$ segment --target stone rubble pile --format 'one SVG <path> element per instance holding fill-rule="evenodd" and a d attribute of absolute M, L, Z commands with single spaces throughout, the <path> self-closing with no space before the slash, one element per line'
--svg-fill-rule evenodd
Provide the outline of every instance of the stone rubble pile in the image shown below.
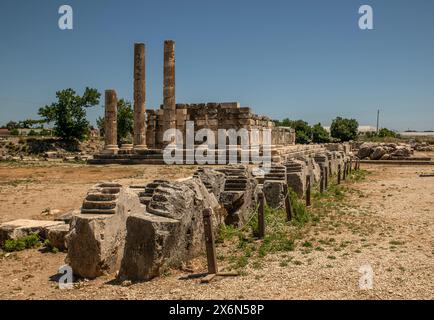
<path fill-rule="evenodd" d="M 425 142 L 421 142 L 423 143 L 415 143 L 413 146 L 414 150 L 418 151 L 427 152 L 434 151 L 434 147 Z"/>
<path fill-rule="evenodd" d="M 375 143 L 367 142 L 360 145 L 357 155 L 360 159 L 365 160 L 404 160 L 409 158 L 414 154 L 414 150 L 411 146 L 407 144 L 385 143 Z"/>

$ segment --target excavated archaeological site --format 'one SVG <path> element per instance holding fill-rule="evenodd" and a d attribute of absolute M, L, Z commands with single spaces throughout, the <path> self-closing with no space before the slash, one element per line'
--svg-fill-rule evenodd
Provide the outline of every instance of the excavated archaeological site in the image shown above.
<path fill-rule="evenodd" d="M 372 299 L 413 298 L 432 299 L 433 236 L 434 179 L 429 177 L 432 152 L 413 150 L 411 146 L 398 147 L 340 143 L 295 145 L 295 132 L 292 128 L 278 127 L 267 117 L 256 115 L 250 107 L 242 107 L 236 102 L 185 104 L 175 103 L 175 45 L 173 41 L 164 41 L 164 103 L 158 110 L 145 110 L 145 46 L 136 43 L 134 53 L 134 143 L 119 145 L 117 139 L 117 97 L 114 89 L 105 92 L 105 146 L 85 163 L 35 162 L 0 162 L 1 185 L 0 240 L 0 298 L 37 299 Z M 208 128 L 225 148 L 205 147 L 205 154 L 221 157 L 235 155 L 236 163 L 225 160 L 206 165 L 198 162 L 165 165 L 164 150 L 172 141 L 181 155 L 195 154 L 200 148 L 198 142 L 179 141 L 179 137 L 165 139 L 164 134 L 168 129 L 177 129 L 181 137 L 186 137 L 189 121 L 194 124 L 193 132 Z M 258 155 L 262 161 L 259 165 L 243 147 L 243 141 L 219 136 L 218 129 L 258 133 Z M 8 250 L 7 246 L 36 234 L 40 242 L 24 250 Z M 59 271 L 65 265 L 72 269 L 73 279 L 69 288 L 63 289 L 58 285 L 64 273 Z M 366 266 L 371 270 L 370 287 L 366 289 L 360 281 Z M 266 149 L 264 132 L 269 132 L 269 145 Z"/>

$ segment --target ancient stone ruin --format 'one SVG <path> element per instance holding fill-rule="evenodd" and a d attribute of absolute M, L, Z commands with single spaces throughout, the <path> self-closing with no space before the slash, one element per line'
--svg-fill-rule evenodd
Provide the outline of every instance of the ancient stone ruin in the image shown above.
<path fill-rule="evenodd" d="M 294 148 L 292 155 L 288 154 L 285 162 L 273 164 L 270 171 L 262 176 L 252 175 L 255 168 L 251 166 L 235 165 L 220 167 L 200 167 L 192 177 L 178 181 L 157 180 L 144 185 L 123 186 L 113 183 L 100 183 L 90 189 L 84 201 L 80 212 L 74 215 L 71 224 L 71 230 L 66 238 L 68 250 L 67 261 L 78 276 L 94 278 L 103 274 L 117 272 L 119 280 L 128 280 L 137 281 L 148 280 L 161 274 L 166 268 L 181 265 L 204 251 L 204 229 L 202 215 L 204 209 L 211 208 L 214 213 L 213 218 L 214 233 L 222 223 L 242 227 L 255 213 L 258 203 L 258 191 L 263 190 L 267 203 L 274 208 L 283 207 L 288 187 L 293 189 L 300 197 L 304 197 L 306 190 L 305 176 L 310 175 L 314 181 L 320 181 L 313 172 L 326 168 L 336 168 L 349 159 L 349 155 L 342 151 L 328 151 L 332 146 L 319 145 L 315 147 Z"/>
<path fill-rule="evenodd" d="M 288 187 L 301 198 L 305 197 L 307 185 L 318 183 L 325 187 L 329 177 L 351 160 L 351 148 L 349 144 L 295 145 L 294 129 L 275 126 L 269 118 L 255 115 L 249 107 L 240 107 L 239 103 L 175 104 L 175 57 L 173 41 L 164 41 L 164 103 L 159 110 L 146 110 L 145 53 L 145 44 L 136 44 L 134 48 L 134 135 L 132 144 L 124 144 L 119 147 L 117 139 L 117 99 L 115 90 L 107 90 L 105 94 L 105 150 L 89 162 L 94 164 L 117 163 L 133 164 L 138 163 L 163 164 L 163 149 L 179 137 L 166 141 L 162 138 L 167 129 L 178 129 L 184 137 L 187 133 L 186 121 L 192 121 L 195 131 L 206 128 L 214 132 L 220 129 L 234 130 L 245 129 L 250 133 L 253 129 L 261 131 L 271 130 L 270 163 L 268 170 L 247 158 L 247 163 L 213 166 L 201 166 L 192 177 L 176 181 L 167 181 L 163 177 L 150 183 L 129 186 L 111 182 L 100 182 L 89 190 L 79 210 L 73 212 L 63 221 L 15 221 L 0 226 L 0 242 L 27 234 L 32 231 L 38 232 L 43 239 L 49 239 L 60 248 L 67 250 L 66 262 L 71 266 L 76 275 L 87 278 L 94 278 L 107 273 L 116 273 L 119 280 L 143 281 L 158 276 L 168 267 L 178 266 L 203 253 L 205 248 L 203 212 L 212 212 L 212 232 L 216 233 L 222 224 L 241 227 L 250 221 L 258 206 L 258 193 L 271 208 L 284 208 L 288 198 Z M 238 159 L 243 157 L 240 138 L 227 144 L 222 151 L 210 147 L 206 152 L 229 153 L 234 149 Z M 182 143 L 179 147 L 183 153 L 198 147 Z M 265 143 L 259 138 L 259 144 Z M 264 152 L 262 145 L 259 151 Z"/>
<path fill-rule="evenodd" d="M 117 104 L 116 91 L 107 89 L 105 97 L 105 130 L 106 134 L 104 151 L 88 161 L 92 164 L 106 164 L 111 163 L 134 164 L 140 163 L 153 164 L 163 164 L 163 149 L 172 141 L 164 141 L 164 133 L 169 129 L 177 129 L 181 134 L 183 141 L 180 148 L 185 152 L 190 149 L 196 149 L 199 144 L 188 145 L 186 137 L 187 131 L 192 130 L 193 134 L 204 128 L 211 130 L 215 135 L 216 139 L 215 144 L 220 144 L 219 138 L 224 139 L 227 150 L 235 149 L 240 153 L 241 138 L 234 142 L 226 137 L 219 137 L 218 129 L 235 130 L 245 129 L 250 134 L 253 129 L 258 130 L 258 144 L 263 145 L 263 130 L 271 130 L 271 146 L 274 151 L 295 144 L 295 133 L 292 128 L 282 127 L 276 127 L 269 117 L 255 115 L 250 107 L 240 107 L 239 102 L 215 102 L 188 104 L 175 103 L 175 42 L 167 39 L 164 43 L 164 62 L 163 103 L 158 110 L 146 109 L 145 52 L 145 46 L 142 42 L 134 45 L 134 131 L 133 144 L 124 144 L 118 147 L 117 134 L 116 130 Z M 188 120 L 194 124 L 194 128 L 188 128 Z M 208 149 L 206 153 L 217 152 L 216 150 Z"/>

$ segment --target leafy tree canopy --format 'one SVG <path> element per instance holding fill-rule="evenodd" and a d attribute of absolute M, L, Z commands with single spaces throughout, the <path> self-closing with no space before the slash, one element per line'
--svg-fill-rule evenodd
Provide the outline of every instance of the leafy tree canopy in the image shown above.
<path fill-rule="evenodd" d="M 330 134 L 324 128 L 321 124 L 320 122 L 312 127 L 312 139 L 314 143 L 327 143 L 331 141 Z"/>
<path fill-rule="evenodd" d="M 308 123 L 302 120 L 291 120 L 287 118 L 286 118 L 282 120 L 281 121 L 277 120 L 274 121 L 276 125 L 277 126 L 281 126 L 290 127 L 294 129 L 296 134 L 296 143 L 299 144 L 307 144 L 311 142 L 312 142 L 312 129 L 308 124 Z"/>
<path fill-rule="evenodd" d="M 84 94 L 81 96 L 76 94 L 76 92 L 71 88 L 56 92 L 56 96 L 58 101 L 40 108 L 38 114 L 44 118 L 45 122 L 50 122 L 54 123 L 54 129 L 55 135 L 66 140 L 77 140 L 82 141 L 88 136 L 90 124 L 86 118 L 86 108 L 99 104 L 100 93 L 95 89 L 86 87 Z"/>
<path fill-rule="evenodd" d="M 331 125 L 331 135 L 332 137 L 340 140 L 341 141 L 347 141 L 354 140 L 357 138 L 358 130 L 358 122 L 354 119 L 349 119 L 338 117 L 333 120 L 333 121 Z"/>
<path fill-rule="evenodd" d="M 41 125 L 46 122 L 44 119 L 40 120 L 28 119 L 25 120 L 16 122 L 14 121 L 9 121 L 6 125 L 5 127 L 10 130 L 15 129 L 25 129 L 40 128 L 44 127 Z"/>

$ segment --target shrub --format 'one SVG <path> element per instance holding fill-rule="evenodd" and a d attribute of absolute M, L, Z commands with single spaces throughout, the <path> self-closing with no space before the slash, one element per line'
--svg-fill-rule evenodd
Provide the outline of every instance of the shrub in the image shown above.
<path fill-rule="evenodd" d="M 383 138 L 385 137 L 389 137 L 396 138 L 397 136 L 397 134 L 393 131 L 390 130 L 386 128 L 383 128 L 379 130 L 378 135 L 378 136 Z"/>
<path fill-rule="evenodd" d="M 32 233 L 28 235 L 27 236 L 16 239 L 14 239 L 6 240 L 3 249 L 7 252 L 21 251 L 25 249 L 36 247 L 40 245 L 41 244 L 39 236 L 37 233 Z"/>
<path fill-rule="evenodd" d="M 19 134 L 19 130 L 16 128 L 15 128 L 11 130 L 10 133 L 11 135 L 18 136 Z"/>

